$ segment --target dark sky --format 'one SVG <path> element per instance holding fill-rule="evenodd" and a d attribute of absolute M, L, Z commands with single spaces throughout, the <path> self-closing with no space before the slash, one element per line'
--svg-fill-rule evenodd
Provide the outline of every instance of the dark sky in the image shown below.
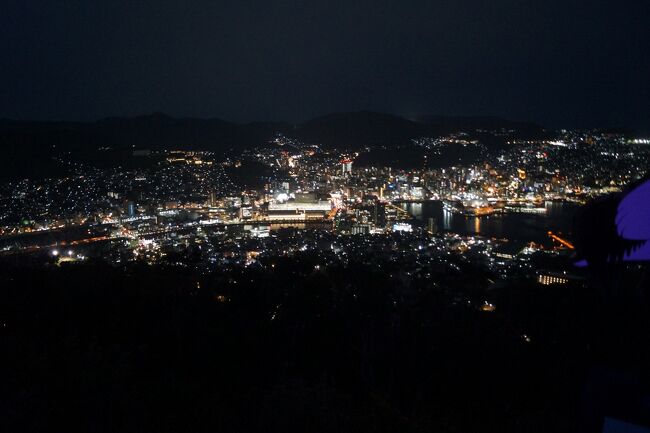
<path fill-rule="evenodd" d="M 518 120 L 534 120 L 549 126 L 627 126 L 648 128 L 650 121 L 650 1 L 500 0 L 249 1 L 165 0 L 149 1 L 3 0 L 0 13 L 0 118 L 90 120 L 113 115 L 133 115 L 160 111 L 177 116 L 219 117 L 235 121 L 280 120 L 298 121 L 329 112 L 369 109 L 404 114 L 413 113 L 499 115 Z"/>

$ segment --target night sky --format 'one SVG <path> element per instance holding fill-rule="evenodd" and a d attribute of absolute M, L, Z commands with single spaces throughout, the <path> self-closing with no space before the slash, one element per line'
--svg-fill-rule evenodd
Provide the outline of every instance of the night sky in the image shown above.
<path fill-rule="evenodd" d="M 377 110 L 401 114 L 492 115 L 565 127 L 622 126 L 650 129 L 650 1 L 500 0 L 249 1 L 165 0 L 145 1 L 3 0 L 0 15 L 0 117 L 52 120 L 93 120 L 107 116 L 127 116 L 161 111 L 176 116 L 218 117 L 235 121 L 270 120 L 300 121 L 333 111 Z"/>

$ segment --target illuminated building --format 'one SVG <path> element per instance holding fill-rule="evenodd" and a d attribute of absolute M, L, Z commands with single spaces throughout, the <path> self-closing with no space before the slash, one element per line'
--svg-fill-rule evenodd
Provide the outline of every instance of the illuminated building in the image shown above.
<path fill-rule="evenodd" d="M 270 236 L 270 226 L 266 225 L 259 225 L 255 226 L 244 226 L 244 230 L 249 232 L 251 237 L 261 238 L 265 238 Z"/>
<path fill-rule="evenodd" d="M 129 217 L 134 217 L 136 214 L 136 206 L 134 202 L 133 201 L 129 201 L 127 204 L 127 212 Z"/>
<path fill-rule="evenodd" d="M 412 226 L 411 224 L 407 223 L 395 223 L 393 226 L 393 231 L 398 232 L 411 232 L 413 231 Z"/>
<path fill-rule="evenodd" d="M 250 219 L 252 216 L 251 208 L 249 207 L 241 207 L 239 210 L 239 218 L 242 219 Z"/>
<path fill-rule="evenodd" d="M 362 234 L 363 235 L 370 233 L 371 227 L 369 224 L 354 224 L 351 229 L 351 233 L 354 235 Z"/>
<path fill-rule="evenodd" d="M 546 285 L 559 284 L 563 285 L 571 283 L 578 284 L 585 284 L 585 277 L 578 274 L 564 272 L 550 271 L 537 271 L 537 282 L 542 285 Z"/>
<path fill-rule="evenodd" d="M 511 243 L 506 243 L 495 248 L 493 252 L 496 257 L 504 259 L 511 260 L 515 259 L 521 252 L 524 247 L 521 243 L 517 242 L 509 242 Z"/>
<path fill-rule="evenodd" d="M 272 221 L 287 220 L 298 220 L 323 219 L 328 215 L 332 208 L 332 205 L 330 201 L 318 201 L 306 202 L 291 201 L 284 203 L 279 203 L 273 202 L 269 204 L 268 213 L 268 219 Z"/>
<path fill-rule="evenodd" d="M 352 173 L 352 160 L 348 159 L 341 160 L 342 174 L 344 177 L 346 174 L 351 175 Z"/>
<path fill-rule="evenodd" d="M 539 274 L 537 279 L 538 283 L 543 285 L 562 284 L 567 284 L 569 281 L 569 279 L 565 277 L 558 274 Z"/>
<path fill-rule="evenodd" d="M 518 168 L 517 171 L 519 179 L 523 180 L 526 179 L 526 171 L 522 169 Z"/>

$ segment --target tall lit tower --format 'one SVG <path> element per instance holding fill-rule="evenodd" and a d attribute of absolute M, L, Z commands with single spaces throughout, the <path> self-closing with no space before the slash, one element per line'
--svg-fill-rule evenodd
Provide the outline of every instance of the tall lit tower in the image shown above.
<path fill-rule="evenodd" d="M 136 216 L 136 212 L 137 212 L 135 203 L 132 201 L 128 201 L 127 206 L 127 212 L 129 217 L 132 218 Z"/>
<path fill-rule="evenodd" d="M 342 171 L 342 175 L 344 176 L 347 174 L 351 175 L 352 173 L 352 163 L 353 161 L 349 159 L 345 159 L 341 161 Z"/>

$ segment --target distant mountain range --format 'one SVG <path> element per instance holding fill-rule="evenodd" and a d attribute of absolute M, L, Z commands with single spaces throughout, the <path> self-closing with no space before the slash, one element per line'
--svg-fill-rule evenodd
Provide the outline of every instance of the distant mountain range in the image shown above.
<path fill-rule="evenodd" d="M 259 122 L 240 124 L 217 119 L 176 118 L 160 113 L 129 118 L 115 117 L 103 119 L 95 122 L 55 122 L 0 120 L 0 145 L 5 152 L 16 155 L 34 152 L 47 152 L 52 148 L 76 151 L 96 149 L 100 147 L 165 149 L 170 148 L 187 148 L 211 150 L 219 152 L 258 145 L 266 142 L 276 134 L 280 133 L 310 142 L 333 146 L 362 147 L 366 146 L 406 144 L 413 138 L 421 136 L 435 136 L 457 131 L 513 129 L 527 133 L 538 133 L 542 131 L 542 127 L 530 123 L 514 122 L 494 117 L 460 117 L 422 116 L 413 120 L 390 114 L 362 111 L 363 112 L 336 113 L 318 117 L 298 125 L 282 122 Z"/>
<path fill-rule="evenodd" d="M 0 145 L 5 151 L 10 150 L 21 153 L 26 149 L 37 151 L 48 151 L 53 148 L 78 151 L 109 147 L 117 149 L 130 148 L 170 149 L 187 148 L 222 151 L 243 146 L 256 144 L 269 139 L 277 131 L 287 131 L 293 129 L 289 124 L 279 123 L 261 123 L 237 124 L 218 119 L 174 118 L 160 113 L 129 118 L 108 118 L 93 122 L 43 122 L 0 120 Z"/>

